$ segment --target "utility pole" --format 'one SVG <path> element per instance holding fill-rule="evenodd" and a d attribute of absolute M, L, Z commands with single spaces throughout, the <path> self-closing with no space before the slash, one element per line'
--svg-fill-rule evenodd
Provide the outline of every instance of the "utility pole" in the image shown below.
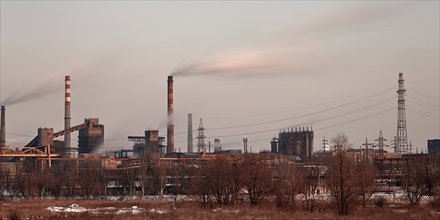
<path fill-rule="evenodd" d="M 367 139 L 367 137 L 364 144 L 361 144 L 365 146 L 366 156 L 366 157 L 365 161 L 369 161 L 368 154 L 368 150 L 370 145 L 371 147 L 373 143 L 369 143 Z"/>
<path fill-rule="evenodd" d="M 412 154 L 412 146 L 413 146 L 410 140 L 409 149 L 409 153 Z"/>

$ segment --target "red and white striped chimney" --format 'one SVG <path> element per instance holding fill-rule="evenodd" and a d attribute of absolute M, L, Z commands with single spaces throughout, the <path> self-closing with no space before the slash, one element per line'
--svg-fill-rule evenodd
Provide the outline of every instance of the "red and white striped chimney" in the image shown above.
<path fill-rule="evenodd" d="M 71 103 L 71 93 L 70 95 L 71 80 L 69 75 L 68 75 L 66 76 L 65 77 L 65 113 L 64 122 L 65 126 L 64 129 L 69 129 L 71 126 L 71 113 L 70 109 Z M 71 148 L 71 137 L 70 133 L 66 133 L 64 136 L 65 149 L 65 153 L 67 157 L 74 157 L 74 155 Z"/>

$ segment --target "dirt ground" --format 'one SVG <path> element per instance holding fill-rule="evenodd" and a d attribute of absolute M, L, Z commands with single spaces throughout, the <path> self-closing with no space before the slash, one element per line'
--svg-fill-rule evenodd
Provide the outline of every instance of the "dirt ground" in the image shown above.
<path fill-rule="evenodd" d="M 257 206 L 251 206 L 247 204 L 238 205 L 214 206 L 203 208 L 198 202 L 165 202 L 138 200 L 120 201 L 98 200 L 63 200 L 33 199 L 31 200 L 9 201 L 0 201 L 0 219 L 107 219 L 125 219 L 129 220 L 142 219 L 247 219 L 357 219 L 400 219 L 440 219 L 440 212 L 425 207 L 409 208 L 405 206 L 389 206 L 381 208 L 370 206 L 365 208 L 357 207 L 352 210 L 348 216 L 338 216 L 330 205 L 319 204 L 313 214 L 299 207 L 294 211 L 287 208 L 281 209 L 275 207 L 273 203 L 263 203 Z M 71 204 L 77 204 L 77 206 L 90 211 L 78 213 L 70 212 L 51 212 L 46 208 L 55 206 L 65 208 L 73 205 Z M 134 206 L 136 210 L 142 210 L 135 213 L 130 211 Z M 89 210 L 102 210 L 98 213 Z M 125 213 L 119 210 L 130 210 Z"/>

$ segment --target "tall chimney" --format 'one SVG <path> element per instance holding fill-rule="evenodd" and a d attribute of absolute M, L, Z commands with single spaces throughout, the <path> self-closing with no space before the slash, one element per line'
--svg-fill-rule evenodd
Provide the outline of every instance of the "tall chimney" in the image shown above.
<path fill-rule="evenodd" d="M 192 153 L 193 151 L 193 137 L 192 120 L 192 115 L 190 112 L 188 115 L 188 138 L 187 142 L 188 140 L 187 148 L 188 146 L 187 152 Z"/>
<path fill-rule="evenodd" d="M 71 104 L 70 101 L 71 96 L 70 95 L 70 91 L 71 81 L 70 76 L 65 76 L 65 112 L 64 123 L 65 125 L 64 129 L 69 129 L 71 125 L 71 117 L 70 108 Z M 64 136 L 65 152 L 66 156 L 70 158 L 75 157 L 75 155 L 72 148 L 71 147 L 71 137 L 70 133 L 66 133 Z"/>
<path fill-rule="evenodd" d="M 0 147 L 5 146 L 6 146 L 6 140 L 5 136 L 6 132 L 5 127 L 5 106 L 1 106 L 1 118 L 0 135 Z"/>
<path fill-rule="evenodd" d="M 171 153 L 174 152 L 174 129 L 173 110 L 173 76 L 168 76 L 168 81 L 167 79 L 168 85 L 168 93 L 167 91 L 168 99 L 168 114 L 167 133 L 167 153 Z"/>

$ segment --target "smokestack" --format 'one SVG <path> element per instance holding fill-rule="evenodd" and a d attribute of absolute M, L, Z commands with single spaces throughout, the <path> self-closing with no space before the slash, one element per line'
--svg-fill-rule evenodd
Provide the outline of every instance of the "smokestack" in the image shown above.
<path fill-rule="evenodd" d="M 5 127 L 5 106 L 1 106 L 1 118 L 0 135 L 0 147 L 6 146 L 6 140 L 5 136 L 6 132 Z"/>
<path fill-rule="evenodd" d="M 173 76 L 168 76 L 168 81 L 167 79 L 168 85 L 168 93 L 167 91 L 168 99 L 168 115 L 167 134 L 167 153 L 171 153 L 174 152 L 174 129 L 173 110 Z"/>
<path fill-rule="evenodd" d="M 71 120 L 70 105 L 71 107 L 70 98 L 71 98 L 70 91 L 71 81 L 70 76 L 65 76 L 65 113 L 64 122 L 65 126 L 64 129 L 69 129 L 71 126 Z M 66 156 L 70 158 L 75 157 L 75 153 L 71 147 L 71 134 L 67 132 L 64 136 L 65 152 Z"/>
<path fill-rule="evenodd" d="M 188 143 L 187 148 L 188 146 L 187 152 L 192 153 L 193 151 L 193 137 L 192 120 L 192 115 L 190 112 L 188 115 Z"/>

